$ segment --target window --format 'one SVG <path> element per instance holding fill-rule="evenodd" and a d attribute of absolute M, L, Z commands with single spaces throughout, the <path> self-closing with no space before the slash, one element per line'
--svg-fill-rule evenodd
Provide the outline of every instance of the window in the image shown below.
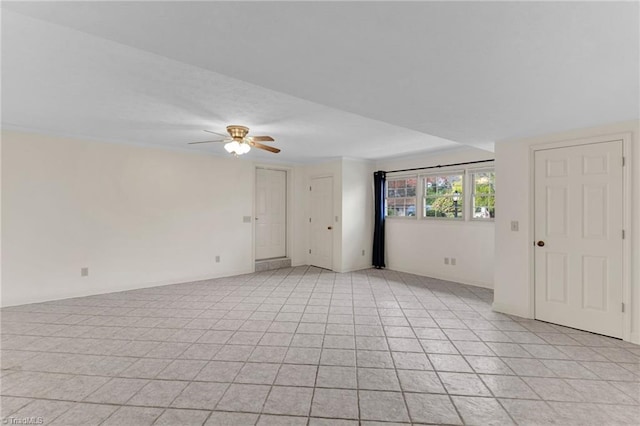
<path fill-rule="evenodd" d="M 471 196 L 472 202 L 472 219 L 477 220 L 492 220 L 495 216 L 495 175 L 494 171 L 477 171 L 472 173 L 472 192 Z"/>
<path fill-rule="evenodd" d="M 451 173 L 427 176 L 423 178 L 424 197 L 423 198 L 423 217 L 428 218 L 447 218 L 463 220 L 464 214 L 463 172 L 453 172 Z"/>
<path fill-rule="evenodd" d="M 404 177 L 402 178 L 395 178 L 387 179 L 386 198 L 386 208 L 387 216 L 392 217 L 416 217 L 416 199 L 417 177 Z"/>
<path fill-rule="evenodd" d="M 495 171 L 491 168 L 475 169 L 440 169 L 430 174 L 387 178 L 385 193 L 385 208 L 387 217 L 409 217 L 426 220 L 443 219 L 463 221 L 469 220 L 482 221 L 492 221 L 495 217 Z"/>

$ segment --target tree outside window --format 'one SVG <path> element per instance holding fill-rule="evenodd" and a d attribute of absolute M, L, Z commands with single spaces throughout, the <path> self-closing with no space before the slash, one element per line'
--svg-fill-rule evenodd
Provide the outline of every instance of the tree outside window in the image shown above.
<path fill-rule="evenodd" d="M 495 173 L 492 171 L 484 171 L 482 172 L 476 172 L 472 174 L 472 204 L 472 215 L 473 219 L 482 220 L 492 220 L 495 216 Z"/>
<path fill-rule="evenodd" d="M 424 191 L 423 214 L 424 218 L 446 218 L 464 220 L 464 210 L 463 173 L 456 173 L 454 174 L 444 174 L 427 176 L 423 178 Z"/>

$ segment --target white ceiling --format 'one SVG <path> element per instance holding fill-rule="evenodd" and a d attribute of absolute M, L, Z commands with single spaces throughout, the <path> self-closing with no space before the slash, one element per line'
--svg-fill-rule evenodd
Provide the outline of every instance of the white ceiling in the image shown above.
<path fill-rule="evenodd" d="M 203 139 L 201 129 L 219 130 L 231 123 L 247 124 L 258 133 L 272 134 L 283 151 L 281 160 L 302 161 L 339 156 L 378 158 L 457 146 L 461 143 L 486 148 L 495 141 L 630 119 L 639 118 L 639 6 L 637 2 L 366 2 L 258 2 L 3 2 L 2 33 L 3 123 L 109 140 L 182 147 L 186 141 Z M 8 9 L 59 25 L 52 25 L 7 11 Z M 192 149 L 215 150 L 222 147 L 201 146 Z"/>

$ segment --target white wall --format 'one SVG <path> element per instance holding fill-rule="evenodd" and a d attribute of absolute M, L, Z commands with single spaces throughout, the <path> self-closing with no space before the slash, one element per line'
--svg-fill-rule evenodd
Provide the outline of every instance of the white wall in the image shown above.
<path fill-rule="evenodd" d="M 373 163 L 368 161 L 349 159 L 342 159 L 342 263 L 340 271 L 345 272 L 363 269 L 370 267 L 372 263 L 373 226 L 374 213 L 373 200 Z"/>
<path fill-rule="evenodd" d="M 388 269 L 438 278 L 491 288 L 493 287 L 494 244 L 494 222 L 469 221 L 459 222 L 442 220 L 407 218 L 387 218 L 386 223 L 386 263 Z M 462 148 L 457 150 L 376 162 L 376 170 L 393 170 L 437 165 L 489 159 L 493 159 L 493 153 L 471 148 Z M 456 266 L 444 265 L 444 257 L 456 257 Z M 475 167 L 491 167 L 493 163 L 485 163 Z M 451 169 L 459 170 L 460 166 Z M 498 210 L 496 215 L 503 214 Z M 400 175 L 394 174 L 387 177 Z"/>
<path fill-rule="evenodd" d="M 533 231 L 531 208 L 531 147 L 540 144 L 599 136 L 626 133 L 631 133 L 630 147 L 631 154 L 627 161 L 627 166 L 632 174 L 630 181 L 632 195 L 631 204 L 631 228 L 627 234 L 631 239 L 631 280 L 633 284 L 631 314 L 632 326 L 630 340 L 640 344 L 640 162 L 640 148 L 637 143 L 640 132 L 639 120 L 519 140 L 497 142 L 496 147 L 496 174 L 497 184 L 496 211 L 496 253 L 494 310 L 529 318 L 533 317 L 532 267 Z M 510 232 L 510 222 L 514 220 L 519 221 L 520 232 Z"/>
<path fill-rule="evenodd" d="M 304 165 L 296 165 L 291 169 L 292 183 L 292 197 L 290 201 L 290 209 L 292 213 L 286 220 L 291 221 L 292 237 L 292 246 L 290 252 L 292 266 L 308 265 L 309 234 L 308 226 L 309 208 L 308 204 L 309 196 L 309 184 Z"/>
<path fill-rule="evenodd" d="M 10 131 L 2 131 L 2 278 L 1 305 L 6 306 L 253 272 L 253 224 L 243 222 L 243 216 L 253 216 L 255 164 L 246 158 L 238 159 L 144 147 L 104 143 Z M 291 172 L 291 229 L 289 254 L 293 265 L 308 264 L 310 196 L 308 189 L 313 177 L 332 175 L 334 184 L 333 270 L 343 272 L 365 268 L 371 265 L 372 215 L 372 163 L 363 161 L 337 159 L 314 165 L 283 166 Z M 81 267 L 89 267 L 89 277 L 80 277 Z M 215 263 L 215 255 L 221 256 L 221 263 Z"/>
<path fill-rule="evenodd" d="M 111 144 L 2 131 L 2 306 L 12 305 L 199 279 L 253 272 L 252 223 L 243 223 L 243 216 L 253 215 L 254 164 L 247 160 Z M 80 277 L 81 267 L 89 267 L 89 277 Z M 215 263 L 215 255 L 221 255 L 221 263 Z"/>

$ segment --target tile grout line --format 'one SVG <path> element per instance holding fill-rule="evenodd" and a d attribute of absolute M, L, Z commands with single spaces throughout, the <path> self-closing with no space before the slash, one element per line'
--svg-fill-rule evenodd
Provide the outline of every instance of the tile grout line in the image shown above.
<path fill-rule="evenodd" d="M 449 390 L 442 379 L 437 368 L 436 368 L 421 342 L 420 342 L 418 338 L 423 353 L 425 354 L 429 362 L 445 393 L 449 402 L 455 411 L 461 424 L 465 424 L 464 419 L 457 406 L 454 402 L 449 392 Z M 403 316 L 411 328 L 411 329 L 415 336 L 415 331 L 414 331 L 410 321 L 406 317 L 403 309 Z M 430 316 L 429 310 L 420 302 L 419 302 Z M 411 289 L 411 293 L 415 296 L 413 289 Z M 448 336 L 444 333 L 447 338 L 448 340 Z M 434 320 L 436 318 L 430 317 Z"/>
<path fill-rule="evenodd" d="M 497 370 L 491 373 L 478 373 L 474 366 L 470 367 L 474 378 L 487 388 L 490 396 L 476 396 L 482 398 L 497 400 L 498 405 L 513 420 L 518 420 L 504 406 L 502 400 L 525 401 L 535 401 L 544 403 L 555 411 L 557 406 L 565 400 L 562 396 L 557 401 L 541 394 L 530 386 L 527 378 L 540 378 L 540 380 L 558 380 L 570 389 L 584 382 L 589 384 L 599 391 L 608 389 L 615 390 L 621 397 L 625 396 L 624 402 L 606 399 L 605 403 L 600 402 L 594 396 L 592 404 L 601 404 L 605 407 L 638 407 L 638 401 L 628 395 L 628 391 L 640 381 L 638 374 L 630 369 L 640 357 L 625 346 L 613 344 L 600 336 L 594 336 L 564 332 L 562 327 L 553 326 L 553 334 L 547 329 L 549 325 L 526 319 L 518 320 L 509 316 L 502 318 L 491 312 L 487 305 L 490 293 L 480 290 L 475 292 L 466 286 L 436 280 L 390 271 L 381 272 L 368 270 L 361 274 L 339 274 L 314 269 L 312 274 L 306 273 L 314 268 L 306 267 L 304 273 L 297 273 L 295 268 L 286 270 L 286 274 L 276 274 L 275 270 L 267 274 L 246 274 L 241 280 L 221 281 L 221 287 L 217 288 L 190 285 L 180 287 L 180 291 L 168 291 L 152 294 L 147 289 L 136 296 L 147 300 L 140 303 L 147 308 L 129 306 L 120 310 L 116 306 L 126 300 L 121 297 L 90 297 L 91 303 L 96 305 L 96 311 L 109 314 L 101 316 L 111 318 L 108 325 L 86 325 L 87 330 L 79 336 L 49 338 L 45 336 L 39 340 L 37 334 L 20 334 L 19 330 L 1 335 L 3 343 L 7 342 L 15 349 L 3 350 L 4 354 L 11 354 L 10 365 L 19 365 L 24 362 L 37 367 L 32 370 L 2 370 L 3 377 L 9 378 L 11 384 L 8 390 L 14 389 L 23 395 L 35 394 L 29 389 L 21 390 L 22 383 L 29 377 L 34 378 L 52 376 L 47 381 L 61 380 L 65 383 L 72 381 L 76 377 L 103 377 L 107 379 L 106 383 L 88 393 L 93 394 L 116 377 L 129 378 L 122 375 L 140 360 L 156 360 L 167 363 L 151 378 L 142 378 L 145 384 L 131 396 L 125 404 L 103 404 L 121 407 L 137 407 L 126 403 L 134 398 L 153 381 L 181 382 L 186 384 L 167 406 L 158 406 L 163 410 L 156 420 L 169 410 L 174 401 L 181 396 L 192 383 L 221 383 L 213 381 L 197 380 L 197 377 L 209 363 L 224 362 L 224 355 L 220 361 L 216 361 L 217 352 L 224 348 L 239 350 L 240 346 L 250 346 L 251 351 L 229 383 L 224 382 L 227 387 L 214 407 L 220 402 L 229 389 L 236 381 L 242 369 L 249 365 L 270 365 L 277 364 L 276 379 L 284 364 L 295 365 L 284 361 L 291 348 L 312 348 L 302 339 L 299 346 L 292 346 L 294 337 L 308 335 L 308 333 L 298 333 L 302 324 L 320 324 L 324 326 L 320 346 L 320 358 L 324 351 L 327 336 L 336 336 L 336 348 L 343 347 L 341 335 L 346 340 L 350 335 L 354 345 L 353 352 L 355 363 L 358 418 L 363 422 L 360 401 L 361 384 L 358 373 L 359 367 L 361 353 L 358 349 L 358 341 L 372 333 L 379 333 L 374 329 L 379 327 L 387 345 L 387 351 L 380 350 L 379 346 L 373 346 L 375 352 L 389 354 L 400 389 L 393 392 L 402 396 L 405 408 L 410 416 L 405 394 L 427 394 L 423 392 L 406 392 L 401 385 L 396 360 L 391 354 L 387 327 L 406 327 L 413 335 L 411 339 L 420 345 L 421 353 L 430 360 L 425 341 L 431 339 L 418 337 L 418 329 L 438 329 L 443 337 L 434 340 L 448 343 L 465 362 L 469 366 L 471 355 L 463 355 L 457 343 L 474 341 L 487 347 L 493 353 L 495 349 L 488 345 L 496 341 L 490 340 L 501 336 L 484 333 L 480 335 L 478 331 L 495 331 L 510 340 L 509 344 L 528 355 L 524 357 L 514 357 L 515 353 L 507 353 L 511 356 L 501 356 L 496 353 L 490 356 L 476 355 L 501 361 L 514 360 L 505 367 L 511 370 L 515 364 L 521 372 L 512 371 L 508 374 Z M 500 376 L 518 378 L 538 399 L 512 397 L 498 398 L 492 389 L 485 383 L 485 377 Z M 60 339 L 60 342 L 86 341 L 107 346 L 109 342 L 124 342 L 117 351 L 110 353 L 103 351 L 91 354 L 86 352 L 52 352 L 54 339 Z M 57 366 L 43 363 L 46 358 L 55 354 L 76 356 L 73 362 L 85 369 L 82 374 L 46 371 Z M 127 316 L 133 312 L 155 315 L 163 312 L 167 315 L 172 315 L 191 300 L 196 301 L 208 293 L 208 308 L 194 309 L 189 314 L 199 312 L 196 317 L 187 317 L 180 315 L 175 317 Z M 191 361 L 202 363 L 194 375 L 183 379 L 157 378 L 173 364 L 183 360 L 187 366 Z M 315 364 L 306 359 L 302 365 L 316 365 L 316 373 L 313 386 L 292 386 L 304 389 L 312 389 L 311 402 L 306 422 L 311 423 L 311 415 L 316 389 L 334 389 L 329 386 L 318 386 L 319 369 L 323 365 L 321 358 Z M 266 361 L 252 360 L 251 356 L 261 348 L 284 348 L 284 358 L 278 363 L 269 357 Z M 63 321 L 77 320 L 81 322 L 90 322 L 90 318 L 79 319 L 80 315 L 55 313 L 56 304 L 45 305 L 53 309 L 48 313 L 36 314 L 36 320 L 44 321 L 47 316 Z M 420 318 L 430 318 L 433 322 L 429 300 L 438 301 L 442 306 L 435 309 L 445 328 L 436 321 L 437 327 L 420 327 L 416 325 Z M 138 340 L 137 337 L 149 333 L 150 338 L 154 336 L 152 330 L 166 330 L 161 332 L 156 332 L 155 336 L 165 335 L 172 339 L 179 335 L 185 337 L 200 335 L 194 340 L 176 341 L 158 340 Z M 290 335 L 287 346 L 277 345 L 277 339 L 266 345 L 257 344 L 269 333 L 285 333 Z M 109 362 L 122 369 L 115 375 L 103 375 L 95 368 L 88 369 L 92 361 L 97 367 L 99 362 Z M 228 332 L 228 336 L 223 343 L 205 343 L 199 340 L 210 331 Z M 154 358 L 145 356 L 159 348 L 162 343 L 175 343 L 178 352 L 161 357 L 159 352 Z M 186 352 L 197 345 L 211 345 L 208 358 L 190 358 Z M 461 419 L 458 408 L 452 399 L 452 395 L 457 396 L 446 388 L 439 373 L 445 371 L 431 367 L 445 394 L 435 393 L 446 396 Z M 381 325 L 369 325 L 365 322 L 361 325 L 372 329 L 362 329 L 363 333 L 361 337 L 357 329 L 358 317 L 366 318 L 372 314 L 371 310 L 375 310 L 375 316 Z M 131 321 L 124 321 L 125 318 L 149 318 L 143 323 L 156 325 L 139 332 Z M 39 342 L 43 341 L 46 346 L 40 350 L 31 350 L 23 351 L 18 345 L 25 342 Z M 259 421 L 261 415 L 268 415 L 263 412 L 270 395 L 276 385 L 274 378 L 255 420 Z M 34 333 L 47 328 L 45 323 L 29 323 L 24 328 L 26 333 Z M 553 377 L 545 377 L 544 371 L 522 370 L 527 364 L 521 364 L 520 360 L 530 362 L 533 367 L 544 367 Z M 207 320 L 201 323 L 193 323 L 204 325 L 209 321 L 213 325 L 207 329 L 186 327 L 186 325 L 198 319 Z M 476 335 L 480 339 L 464 339 L 464 334 L 449 333 L 448 330 L 464 330 Z M 350 322 L 346 322 L 344 297 L 348 294 L 350 298 L 349 303 L 351 315 Z M 265 320 L 265 329 L 257 322 L 253 323 L 252 317 L 261 318 L 260 311 L 263 318 L 275 313 L 271 320 Z M 257 342 L 242 342 L 242 337 L 251 337 L 242 333 L 254 333 L 260 336 Z M 76 326 L 72 324 L 53 324 L 61 327 L 48 327 L 59 332 Z M 471 326 L 475 314 L 484 321 L 481 328 L 475 328 Z M 48 399 L 15 395 L 16 398 L 24 398 L 29 401 L 20 410 L 35 401 Z M 593 377 L 584 378 L 571 376 L 579 373 L 578 366 Z M 397 307 L 378 306 L 377 301 L 393 301 Z M 145 344 L 151 348 L 141 356 L 138 350 L 134 355 L 135 347 L 145 348 Z M 217 324 L 226 324 L 227 320 L 230 330 L 210 328 Z M 465 353 L 474 354 L 473 343 L 463 347 Z M 396 313 L 400 313 L 405 324 L 395 324 Z M 129 355 L 125 354 L 124 348 L 134 342 L 139 345 L 131 347 Z M 82 306 L 80 297 L 75 304 L 62 304 L 57 306 Z M 412 309 L 418 309 L 427 315 L 413 316 Z M 455 319 L 462 328 L 448 328 L 457 324 L 448 321 L 448 318 Z M 18 315 L 11 317 L 16 320 L 22 316 L 29 315 L 21 311 L 15 311 Z M 98 340 L 88 337 L 92 330 L 99 334 Z M 117 409 L 101 421 L 105 422 L 117 413 Z M 280 313 L 290 314 L 283 316 L 284 321 L 275 321 Z M 558 355 L 565 354 L 567 358 L 554 358 L 553 349 Z M 305 319 L 306 311 L 312 306 L 316 307 Z M 389 370 L 383 364 L 381 368 L 369 366 L 365 368 Z M 245 413 L 241 410 L 233 411 L 221 410 L 227 413 Z M 574 337 L 580 340 L 573 340 L 576 344 L 564 344 Z M 289 323 L 295 323 L 295 329 L 288 330 Z M 178 303 L 169 302 L 172 296 L 178 299 Z M 316 314 L 322 311 L 321 307 L 328 309 L 325 314 Z M 362 347 L 372 347 L 374 334 L 370 343 Z M 57 400 L 72 404 L 78 401 Z M 214 317 L 207 314 L 208 311 L 216 312 Z M 209 411 L 206 421 L 210 419 L 213 412 Z M 565 364 L 567 369 L 560 363 L 564 361 L 574 364 Z M 386 392 L 383 388 L 372 392 Z M 273 311 L 270 307 L 276 306 L 279 310 Z M 550 339 L 561 343 L 551 343 L 546 337 Z M 81 402 L 83 404 L 99 404 L 101 403 Z M 273 416 L 293 417 L 287 414 Z M 579 354 L 581 358 L 575 358 L 572 354 Z M 129 338 L 117 338 L 121 336 L 132 336 Z M 204 347 L 196 347 L 205 350 L 210 348 Z M 385 423 L 389 420 L 376 420 Z M 623 369 L 628 371 L 624 377 Z M 208 282 L 208 286 L 217 281 Z M 519 327 L 524 331 L 515 331 Z M 399 353 L 411 353 L 403 350 Z M 556 360 L 559 364 L 550 364 Z M 566 414 L 558 412 L 561 417 Z M 10 330 L 15 330 L 20 327 L 14 327 Z M 227 343 L 233 339 L 235 343 Z M 397 336 L 402 338 L 402 332 Z M 529 350 L 535 348 L 535 353 Z M 310 326 L 309 331 L 315 330 Z M 314 279 L 311 285 L 310 278 Z M 555 404 L 552 408 L 550 402 Z"/>
<path fill-rule="evenodd" d="M 390 345 L 386 327 L 379 312 L 377 300 L 374 294 L 375 306 L 376 304 L 377 317 L 379 318 L 384 339 L 391 357 L 393 367 L 396 379 L 398 381 L 398 385 L 400 389 L 400 393 L 402 397 L 403 403 L 407 413 L 407 417 L 410 422 L 413 420 L 405 394 L 399 375 L 396 360 L 393 356 L 393 352 Z M 385 277 L 385 285 L 390 288 L 388 281 Z M 398 303 L 397 299 L 394 294 L 394 300 Z M 415 336 L 415 334 L 412 328 L 412 332 Z M 399 308 L 401 306 L 398 304 Z"/>

